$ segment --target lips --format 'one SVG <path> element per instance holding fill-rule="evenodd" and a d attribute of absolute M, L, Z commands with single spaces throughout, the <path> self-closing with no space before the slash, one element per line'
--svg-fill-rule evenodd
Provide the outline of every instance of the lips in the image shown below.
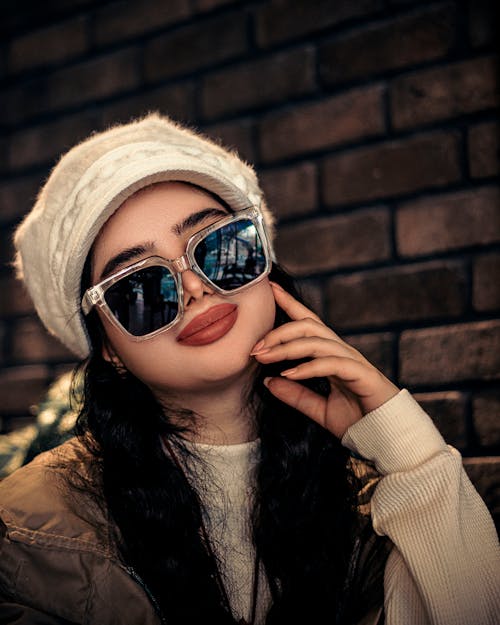
<path fill-rule="evenodd" d="M 237 305 L 225 303 L 213 306 L 208 310 L 194 318 L 182 331 L 177 337 L 177 341 L 185 345 L 189 345 L 196 346 L 209 344 L 223 337 L 233 326 L 237 318 Z"/>

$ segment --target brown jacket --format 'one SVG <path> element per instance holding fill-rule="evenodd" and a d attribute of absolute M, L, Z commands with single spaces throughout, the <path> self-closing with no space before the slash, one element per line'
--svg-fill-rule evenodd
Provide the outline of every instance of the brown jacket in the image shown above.
<path fill-rule="evenodd" d="M 77 512 L 77 508 L 105 523 L 102 513 L 79 493 L 73 497 L 73 505 L 62 485 L 60 471 L 53 463 L 60 459 L 78 459 L 84 472 L 88 458 L 75 438 L 55 449 L 42 454 L 29 464 L 19 469 L 0 483 L 0 624 L 15 623 L 19 625 L 61 625 L 65 623 L 85 625 L 160 625 L 162 621 L 148 592 L 137 575 L 120 560 L 112 540 L 100 537 L 94 527 Z"/>
<path fill-rule="evenodd" d="M 77 492 L 70 497 L 61 476 L 61 468 L 57 463 L 71 461 L 83 474 L 88 474 L 89 456 L 80 443 L 74 438 L 52 450 L 41 454 L 29 464 L 18 469 L 0 483 L 0 624 L 35 625 L 161 625 L 166 622 L 161 616 L 153 598 L 138 575 L 121 561 L 110 532 L 103 538 L 95 526 L 110 527 L 109 521 L 100 509 L 83 493 Z M 380 611 L 375 611 L 366 617 L 359 625 L 379 624 Z M 377 479 L 369 479 L 360 500 L 368 499 Z M 92 523 L 84 518 L 92 518 Z"/>

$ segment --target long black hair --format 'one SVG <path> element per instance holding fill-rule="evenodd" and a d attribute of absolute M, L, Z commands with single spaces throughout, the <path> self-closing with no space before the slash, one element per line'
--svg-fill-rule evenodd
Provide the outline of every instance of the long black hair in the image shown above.
<path fill-rule="evenodd" d="M 349 453 L 333 435 L 307 417 L 276 399 L 263 384 L 264 377 L 277 374 L 280 365 L 260 366 L 247 400 L 255 411 L 257 433 L 260 440 L 260 457 L 256 477 L 256 500 L 252 518 L 253 538 L 265 570 L 272 596 L 272 604 L 265 623 L 273 625 L 295 622 L 349 624 L 355 622 L 383 600 L 383 570 L 387 551 L 385 541 L 374 535 L 368 516 L 360 514 L 359 495 L 361 484 L 353 469 Z M 217 583 L 216 564 L 200 535 L 202 506 L 199 496 L 161 443 L 166 436 L 180 457 L 192 452 L 182 444 L 184 432 L 193 427 L 197 415 L 160 405 L 148 387 L 128 371 L 103 358 L 102 347 L 107 338 L 94 310 L 86 319 L 93 352 L 84 364 L 84 402 L 76 424 L 76 433 L 93 457 L 95 496 L 111 517 L 122 559 L 145 584 L 168 623 L 187 625 L 201 622 L 234 623 L 235 619 L 228 611 Z M 302 299 L 291 278 L 275 264 L 269 277 L 297 298 Z M 319 379 L 309 383 L 317 392 L 327 393 L 326 381 Z M 276 327 L 290 320 L 279 308 L 274 322 Z M 89 285 L 89 266 L 87 262 L 81 289 Z M 81 476 L 73 477 L 73 483 L 81 484 Z"/>

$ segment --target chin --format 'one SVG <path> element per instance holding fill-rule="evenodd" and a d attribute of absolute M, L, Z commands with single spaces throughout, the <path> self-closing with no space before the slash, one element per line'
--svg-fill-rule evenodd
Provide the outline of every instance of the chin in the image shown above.
<path fill-rule="evenodd" d="M 197 379 L 203 386 L 210 385 L 223 385 L 225 388 L 232 383 L 243 377 L 247 377 L 257 370 L 258 364 L 249 354 L 251 348 L 240 351 L 233 347 L 229 349 L 225 349 L 219 354 L 213 352 L 208 356 L 207 361 L 200 355 L 197 365 L 191 369 L 192 374 L 192 380 Z"/>

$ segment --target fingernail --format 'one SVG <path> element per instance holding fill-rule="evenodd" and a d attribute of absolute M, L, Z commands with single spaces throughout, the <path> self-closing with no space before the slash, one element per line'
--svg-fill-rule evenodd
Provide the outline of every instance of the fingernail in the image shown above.
<path fill-rule="evenodd" d="M 269 387 L 269 383 L 272 378 L 270 377 L 265 377 L 263 381 L 263 383 L 266 387 L 267 388 Z"/>
<path fill-rule="evenodd" d="M 253 347 L 252 352 L 252 353 L 257 351 L 261 349 L 264 345 L 265 344 L 265 340 L 261 340 Z"/>
<path fill-rule="evenodd" d="M 272 281 L 270 281 L 271 286 L 279 290 L 284 292 L 283 286 L 282 288 L 279 284 L 278 284 Z"/>
<path fill-rule="evenodd" d="M 282 374 L 279 375 L 283 376 L 287 376 L 292 374 L 296 372 L 297 370 L 296 368 L 292 368 L 287 370 L 286 370 L 280 373 Z"/>
<path fill-rule="evenodd" d="M 270 348 L 263 348 L 259 349 L 255 349 L 250 352 L 250 355 L 253 356 L 257 355 L 261 355 L 270 351 L 271 351 Z"/>

